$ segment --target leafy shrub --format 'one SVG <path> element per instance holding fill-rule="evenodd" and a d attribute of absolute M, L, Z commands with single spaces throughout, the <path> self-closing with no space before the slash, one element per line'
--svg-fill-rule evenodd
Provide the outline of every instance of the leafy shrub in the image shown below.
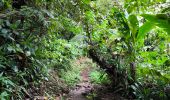
<path fill-rule="evenodd" d="M 50 68 L 54 68 L 58 70 L 58 71 L 62 70 L 66 70 L 70 69 L 70 59 L 73 59 L 81 55 L 80 49 L 82 50 L 76 42 L 70 42 L 64 38 L 63 34 L 60 34 L 63 28 L 66 32 L 76 34 L 81 32 L 81 28 L 78 27 L 72 19 L 65 17 L 61 17 L 56 18 L 51 12 L 44 9 L 39 5 L 44 4 L 33 0 L 34 4 L 26 2 L 29 6 L 26 5 L 21 7 L 21 9 L 15 9 L 9 8 L 11 9 L 5 8 L 9 12 L 6 16 L 6 10 L 1 12 L 3 16 L 0 16 L 3 19 L 0 19 L 0 68 L 1 72 L 0 81 L 1 81 L 0 86 L 3 88 L 0 88 L 1 98 L 5 98 L 7 99 L 11 98 L 16 99 L 22 99 L 29 94 L 27 90 L 29 87 L 36 86 L 41 83 L 42 80 L 48 80 L 48 75 Z M 8 4 L 10 8 L 12 5 L 12 1 L 3 1 L 1 3 Z M 60 23 L 61 27 L 57 25 Z M 15 3 L 20 3 L 19 1 Z"/>
<path fill-rule="evenodd" d="M 90 75 L 90 79 L 92 83 L 99 84 L 110 84 L 111 82 L 108 76 L 104 71 L 100 70 L 95 70 L 91 72 Z"/>
<path fill-rule="evenodd" d="M 72 62 L 71 66 L 69 70 L 60 70 L 60 78 L 63 79 L 66 84 L 68 84 L 69 87 L 73 87 L 74 86 L 79 82 L 80 82 L 81 78 L 80 73 L 83 67 L 84 66 L 82 66 L 78 64 L 74 64 L 72 63 L 76 63 L 72 61 Z"/>

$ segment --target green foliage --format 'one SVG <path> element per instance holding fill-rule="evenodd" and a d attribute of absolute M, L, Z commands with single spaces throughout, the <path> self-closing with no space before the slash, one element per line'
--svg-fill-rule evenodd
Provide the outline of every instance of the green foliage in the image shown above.
<path fill-rule="evenodd" d="M 130 15 L 128 18 L 129 23 L 129 27 L 132 32 L 132 34 L 136 34 L 139 27 L 139 23 L 137 17 L 134 15 Z"/>
<path fill-rule="evenodd" d="M 0 79 L 0 99 L 23 99 L 27 93 L 27 89 L 36 84 L 40 83 L 44 80 L 48 80 L 49 69 L 53 69 L 57 70 L 63 79 L 68 85 L 73 86 L 80 80 L 79 73 L 80 69 L 71 64 L 71 59 L 72 60 L 84 54 L 86 54 L 89 49 L 95 49 L 100 59 L 106 62 L 106 63 L 110 69 L 115 71 L 108 74 L 114 76 L 115 76 L 113 82 L 118 83 L 118 87 L 123 88 L 127 95 L 132 90 L 137 98 L 148 99 L 153 97 L 153 95 L 159 95 L 160 99 L 165 99 L 166 95 L 163 90 L 166 85 L 170 84 L 169 65 L 169 53 L 170 49 L 169 45 L 170 23 L 170 18 L 168 10 L 169 8 L 166 0 L 119 0 L 119 2 L 111 0 L 34 0 L 24 0 L 26 4 L 20 5 L 20 9 L 16 9 L 13 6 L 13 0 L 1 0 L 0 3 Z M 110 83 L 108 76 L 101 71 L 95 71 L 91 73 L 91 79 L 96 83 Z M 134 80 L 132 74 L 133 72 L 137 76 Z M 132 64 L 136 65 L 134 69 L 129 65 Z M 160 7 L 163 3 L 165 6 Z M 115 68 L 110 68 L 111 66 Z"/>
<path fill-rule="evenodd" d="M 138 39 L 144 39 L 144 38 L 149 31 L 154 28 L 155 25 L 154 24 L 150 22 L 148 22 L 144 23 L 139 29 L 139 32 L 137 38 Z"/>
<path fill-rule="evenodd" d="M 79 60 L 77 62 L 75 61 L 71 61 L 71 67 L 69 69 L 65 70 L 60 70 L 60 78 L 70 87 L 74 87 L 74 86 L 83 79 L 81 79 L 82 77 L 80 75 L 82 70 L 86 67 L 87 67 L 87 64 L 84 62 L 79 61 Z M 79 62 L 82 64 L 80 66 Z"/>
<path fill-rule="evenodd" d="M 80 75 L 80 68 L 76 67 L 74 69 L 74 66 L 71 70 L 67 71 L 63 71 L 59 72 L 61 73 L 60 77 L 61 75 L 62 80 L 64 80 L 64 81 L 69 87 L 73 87 L 81 80 Z"/>
<path fill-rule="evenodd" d="M 144 97 L 152 98 L 152 93 L 159 94 L 161 99 L 164 93 L 162 86 L 169 84 L 167 72 L 166 68 L 163 67 L 165 62 L 169 57 L 165 51 L 165 50 L 169 49 L 165 45 L 169 44 L 169 39 L 165 37 L 169 34 L 169 19 L 168 14 L 159 14 L 155 15 L 147 14 L 140 15 L 146 19 L 142 19 L 139 15 L 141 12 L 146 13 L 144 9 L 151 9 L 152 14 L 155 8 L 150 8 L 148 7 L 153 6 L 159 2 L 166 2 L 164 1 L 146 1 L 132 0 L 128 1 L 128 0 L 123 3 L 127 4 L 123 9 L 123 11 L 121 7 L 112 7 L 109 14 L 105 16 L 106 20 L 101 18 L 98 22 L 98 14 L 95 13 L 96 11 L 87 16 L 93 19 L 90 24 L 92 29 L 90 30 L 91 34 L 87 34 L 88 38 L 94 43 L 91 48 L 95 49 L 97 54 L 99 54 L 100 59 L 104 60 L 111 65 L 116 65 L 116 72 L 112 73 L 121 73 L 124 77 L 120 78 L 124 81 L 125 88 L 127 84 L 131 86 L 135 84 L 128 83 L 132 78 L 131 74 L 137 70 L 137 79 L 136 83 L 139 82 L 143 82 L 142 86 L 149 81 L 150 84 L 157 84 L 159 87 L 152 87 L 155 89 L 149 88 L 151 87 L 146 87 L 146 89 L 138 89 Z M 136 63 L 135 69 L 131 69 L 130 63 Z M 160 92 L 159 93 L 155 92 L 157 88 Z M 151 92 L 144 93 L 145 90 Z M 149 5 L 145 2 L 151 2 Z M 111 32 L 107 30 L 115 30 Z M 137 91 L 137 89 L 133 89 L 131 90 Z M 124 10 L 128 10 L 127 12 Z M 138 96 L 137 94 L 134 95 Z M 128 87 L 131 88 L 133 87 Z"/>
<path fill-rule="evenodd" d="M 9 15 L 4 14 L 0 15 L 4 19 L 0 19 L 0 51 L 0 68 L 1 72 L 0 81 L 0 86 L 3 88 L 0 88 L 1 95 L 1 99 L 6 99 L 10 98 L 17 99 L 23 99 L 24 97 L 29 91 L 26 90 L 33 85 L 40 84 L 44 80 L 48 80 L 48 76 L 50 68 L 54 68 L 59 71 L 64 70 L 64 71 L 70 69 L 70 59 L 74 59 L 82 54 L 84 47 L 80 46 L 77 41 L 72 42 L 68 40 L 70 40 L 77 34 L 81 33 L 82 31 L 81 27 L 78 26 L 75 21 L 70 18 L 66 16 L 56 16 L 57 10 L 54 14 L 54 8 L 49 8 L 52 10 L 47 10 L 40 6 L 42 4 L 46 2 L 43 1 L 32 1 L 36 4 L 32 4 L 28 2 L 25 3 L 30 6 L 24 6 L 17 10 L 13 9 L 8 9 Z M 11 6 L 12 3 L 7 1 L 2 1 L 3 3 Z M 52 5 L 52 1 L 47 1 L 46 4 L 44 5 L 48 6 Z M 3 9 L 10 8 L 8 7 Z"/>
<path fill-rule="evenodd" d="M 9 94 L 6 93 L 8 92 L 2 92 L 0 96 L 0 99 L 2 100 L 6 100 L 6 98 Z"/>
<path fill-rule="evenodd" d="M 143 14 L 142 16 L 151 23 L 159 27 L 164 29 L 169 35 L 170 33 L 169 34 L 170 23 L 170 17 L 166 14 L 159 14 L 155 15 Z"/>
<path fill-rule="evenodd" d="M 100 70 L 95 70 L 91 72 L 90 75 L 90 79 L 92 83 L 99 84 L 110 84 L 111 82 L 108 76 L 104 71 Z"/>
<path fill-rule="evenodd" d="M 124 7 L 127 11 L 129 13 L 137 13 L 135 12 L 139 13 L 141 12 L 145 13 L 150 11 L 146 11 L 149 10 L 150 10 L 152 13 L 153 9 L 151 9 L 151 7 L 157 4 L 161 3 L 165 3 L 167 1 L 165 0 L 126 0 L 122 3 L 124 3 Z"/>

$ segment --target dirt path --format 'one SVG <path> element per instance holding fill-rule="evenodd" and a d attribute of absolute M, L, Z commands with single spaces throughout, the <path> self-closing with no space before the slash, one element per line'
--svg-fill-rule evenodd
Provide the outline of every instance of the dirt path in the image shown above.
<path fill-rule="evenodd" d="M 70 94 L 70 98 L 67 100 L 87 100 L 86 95 L 90 93 L 92 91 L 93 87 L 91 83 L 90 84 L 89 73 L 91 69 L 89 68 L 84 68 L 81 73 L 80 75 L 82 80 L 79 84 L 78 83 L 74 89 L 70 91 L 69 96 Z"/>
<path fill-rule="evenodd" d="M 86 64 L 86 66 L 82 69 L 80 73 L 81 81 L 77 84 L 75 88 L 71 90 L 70 91 L 68 95 L 69 98 L 65 99 L 68 100 L 127 100 L 123 98 L 118 94 L 114 94 L 116 93 L 110 91 L 111 88 L 110 85 L 104 86 L 106 85 L 92 84 L 90 81 L 90 75 L 89 77 L 90 72 L 95 68 L 91 67 L 90 68 L 91 64 Z M 75 63 L 81 64 L 84 64 L 85 62 L 89 58 L 82 58 L 80 59 Z M 90 99 L 87 98 L 87 96 L 89 97 L 90 95 Z M 93 93 L 93 97 L 92 95 Z"/>
<path fill-rule="evenodd" d="M 74 88 L 70 90 L 69 87 L 65 86 L 64 87 L 63 81 L 58 81 L 59 79 L 60 78 L 56 76 L 58 75 L 55 71 L 51 72 L 51 77 L 52 77 L 48 84 L 46 83 L 45 89 L 47 89 L 43 91 L 46 91 L 51 94 L 55 94 L 54 95 L 53 97 L 40 96 L 36 96 L 35 95 L 34 100 L 128 100 L 123 98 L 118 94 L 116 94 L 112 91 L 109 91 L 113 89 L 111 89 L 111 85 L 107 84 L 99 84 L 91 83 L 90 77 L 90 73 L 96 70 L 96 66 L 95 65 L 90 59 L 86 57 L 79 58 L 81 59 L 76 60 L 75 65 L 77 68 L 79 65 L 80 69 L 80 73 L 78 72 L 80 75 L 81 80 Z M 58 86 L 63 86 L 61 91 L 59 91 Z M 27 99 L 30 100 L 32 99 Z M 81 68 L 80 66 L 81 64 Z"/>

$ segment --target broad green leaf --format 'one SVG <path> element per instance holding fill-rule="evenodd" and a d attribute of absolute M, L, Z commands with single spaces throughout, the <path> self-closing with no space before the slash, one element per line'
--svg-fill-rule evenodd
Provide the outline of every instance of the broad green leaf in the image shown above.
<path fill-rule="evenodd" d="M 170 27 L 170 23 L 169 19 L 166 14 L 160 14 L 154 15 L 146 14 L 141 15 L 147 20 L 152 23 L 161 28 L 165 30 L 163 31 L 165 31 L 169 34 L 170 34 L 170 30 L 169 32 Z"/>
<path fill-rule="evenodd" d="M 157 22 L 157 19 L 155 15 L 145 14 L 140 15 L 145 18 L 147 20 L 151 22 Z"/>
<path fill-rule="evenodd" d="M 129 26 L 133 34 L 137 34 L 136 33 L 139 27 L 139 23 L 137 17 L 135 15 L 130 15 L 129 18 L 128 16 Z"/>
<path fill-rule="evenodd" d="M 147 22 L 143 24 L 139 29 L 139 30 L 138 34 L 137 39 L 143 39 L 146 34 L 147 33 L 152 30 L 155 26 L 152 22 Z"/>

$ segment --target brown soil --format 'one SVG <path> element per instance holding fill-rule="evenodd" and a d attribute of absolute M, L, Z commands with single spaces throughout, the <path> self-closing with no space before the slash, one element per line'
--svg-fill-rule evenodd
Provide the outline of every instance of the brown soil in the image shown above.
<path fill-rule="evenodd" d="M 95 85 L 91 83 L 90 82 L 89 75 L 93 68 L 89 66 L 86 67 L 82 70 L 80 74 L 82 81 L 80 83 L 76 85 L 76 87 L 69 92 L 69 98 L 67 98 L 67 100 L 126 100 L 119 95 L 114 93 L 113 93 L 109 91 L 110 87 L 111 86 L 107 86 Z M 79 58 L 81 59 L 76 62 L 79 64 L 80 64 L 87 60 L 89 58 Z M 90 96 L 90 98 L 88 99 L 87 96 Z M 92 95 L 93 93 L 97 95 Z"/>
<path fill-rule="evenodd" d="M 93 87 L 91 83 L 90 84 L 89 76 L 90 68 L 84 68 L 81 73 L 80 75 L 82 79 L 82 81 L 78 84 L 76 86 L 73 90 L 70 91 L 69 96 L 71 98 L 66 99 L 69 100 L 87 100 L 86 95 L 90 93 L 92 91 Z"/>
<path fill-rule="evenodd" d="M 44 91 L 48 91 L 48 93 L 55 94 L 53 99 L 47 98 L 49 97 L 40 96 L 36 96 L 35 95 L 34 100 L 126 100 L 119 95 L 109 91 L 111 87 L 108 84 L 107 86 L 97 85 L 92 84 L 90 81 L 89 75 L 92 70 L 93 70 L 92 63 L 90 59 L 86 57 L 83 57 L 79 59 L 75 62 L 78 65 L 85 64 L 85 66 L 82 70 L 80 74 L 81 78 L 81 80 L 72 90 L 66 89 L 64 89 L 69 87 L 65 86 L 63 82 L 61 81 L 59 81 L 59 79 L 55 73 L 51 73 L 53 77 L 51 82 L 47 84 L 45 84 L 47 89 L 43 89 Z M 64 96 L 64 98 L 66 97 L 68 99 L 63 99 Z M 66 95 L 67 93 L 68 92 L 69 92 L 68 95 Z M 58 91 L 58 90 L 62 90 L 63 91 Z M 28 100 L 32 100 L 30 99 L 25 99 Z M 64 86 L 60 88 L 60 86 Z M 65 92 L 66 90 L 67 92 Z"/>

